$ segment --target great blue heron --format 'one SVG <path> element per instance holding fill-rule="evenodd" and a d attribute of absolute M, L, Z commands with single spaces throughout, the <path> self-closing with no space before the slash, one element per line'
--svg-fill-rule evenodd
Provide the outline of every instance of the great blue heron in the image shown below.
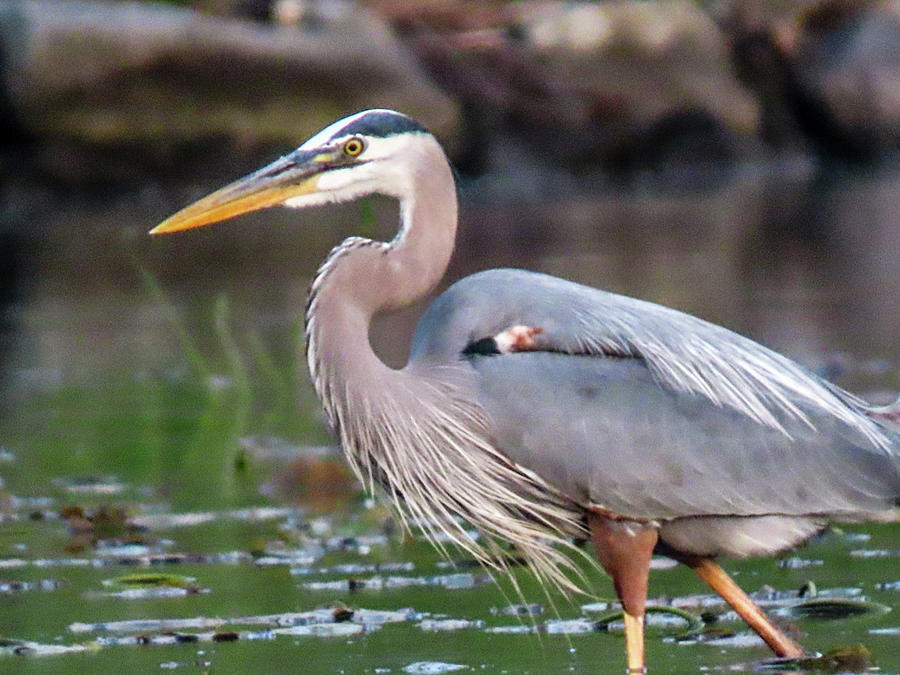
<path fill-rule="evenodd" d="M 197 227 L 275 205 L 303 208 L 382 192 L 400 201 L 400 231 L 389 244 L 351 236 L 332 250 L 313 280 L 305 316 L 308 367 L 328 420 L 358 477 L 371 490 L 381 485 L 403 517 L 416 519 L 439 548 L 440 533 L 488 565 L 505 571 L 510 555 L 498 542 L 510 541 L 542 582 L 577 590 L 582 581 L 573 574 L 570 537 L 590 537 L 624 607 L 628 672 L 645 672 L 643 624 L 651 553 L 656 549 L 688 565 L 731 605 L 779 656 L 800 657 L 804 651 L 776 627 L 713 561 L 719 555 L 743 556 L 777 552 L 807 539 L 833 520 L 894 519 L 900 491 L 900 403 L 878 409 L 747 338 L 678 311 L 537 273 L 510 269 L 487 270 L 458 281 L 435 300 L 417 325 L 407 366 L 392 370 L 377 357 L 367 340 L 372 315 L 404 306 L 428 294 L 442 278 L 452 253 L 457 225 L 457 192 L 449 163 L 435 138 L 411 118 L 389 110 L 370 110 L 334 123 L 286 156 L 183 209 L 151 231 L 156 234 Z M 461 515 L 483 535 L 474 538 L 453 515 Z"/>

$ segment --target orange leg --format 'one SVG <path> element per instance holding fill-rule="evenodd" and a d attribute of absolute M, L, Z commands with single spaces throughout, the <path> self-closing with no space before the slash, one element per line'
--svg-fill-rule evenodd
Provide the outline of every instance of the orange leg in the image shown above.
<path fill-rule="evenodd" d="M 676 559 L 688 566 L 731 606 L 741 617 L 766 643 L 779 657 L 792 658 L 799 658 L 805 655 L 804 650 L 781 631 L 728 575 L 719 565 L 710 558 L 702 557 L 680 556 Z"/>
<path fill-rule="evenodd" d="M 657 528 L 632 521 L 616 520 L 594 513 L 588 513 L 588 522 L 597 557 L 604 569 L 612 578 L 616 592 L 623 605 L 627 664 L 627 674 L 632 675 L 646 673 L 644 646 L 644 618 L 649 576 L 650 560 L 658 537 Z"/>

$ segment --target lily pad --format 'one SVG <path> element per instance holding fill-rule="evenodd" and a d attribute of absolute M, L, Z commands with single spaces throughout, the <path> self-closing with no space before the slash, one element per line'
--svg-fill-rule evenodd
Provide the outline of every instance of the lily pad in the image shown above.
<path fill-rule="evenodd" d="M 134 587 L 163 587 L 163 586 L 188 589 L 196 587 L 196 578 L 175 574 L 153 573 L 139 573 L 137 574 L 126 575 L 103 581 L 104 585 L 125 587 L 129 588 Z"/>
<path fill-rule="evenodd" d="M 881 614 L 891 610 L 888 606 L 862 599 L 817 598 L 790 606 L 777 609 L 774 613 L 793 619 L 801 619 L 806 618 L 830 620 L 848 618 L 872 614 Z"/>
<path fill-rule="evenodd" d="M 699 616 L 678 608 L 666 606 L 648 606 L 645 611 L 646 615 L 645 621 L 649 630 L 655 629 L 669 632 L 688 633 L 695 633 L 703 627 L 703 621 Z M 622 622 L 624 614 L 622 610 L 618 610 L 601 618 L 596 622 L 597 630 L 606 631 L 619 628 L 618 624 Z"/>
<path fill-rule="evenodd" d="M 871 665 L 871 654 L 864 645 L 849 645 L 835 648 L 820 656 L 795 659 L 775 659 L 756 664 L 753 670 L 768 672 L 785 672 L 794 673 L 799 670 L 827 673 L 859 673 L 868 671 Z"/>

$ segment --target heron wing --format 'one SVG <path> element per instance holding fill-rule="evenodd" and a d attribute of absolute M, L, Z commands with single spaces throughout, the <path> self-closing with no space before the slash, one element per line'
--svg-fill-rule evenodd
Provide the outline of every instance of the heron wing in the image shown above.
<path fill-rule="evenodd" d="M 469 360 L 476 374 L 476 396 L 488 415 L 498 446 L 520 465 L 531 470 L 579 501 L 593 503 L 630 517 L 663 518 L 704 514 L 833 513 L 883 510 L 898 493 L 897 437 L 866 415 L 863 403 L 784 357 L 723 328 L 661 306 L 592 289 L 549 276 L 516 270 L 493 270 L 468 277 L 448 289 L 425 314 L 414 337 L 410 366 Z M 466 348 L 517 325 L 539 329 L 530 352 L 463 356 Z"/>
<path fill-rule="evenodd" d="M 791 437 L 728 407 L 714 405 L 702 395 L 662 388 L 640 359 L 613 359 L 540 352 L 474 357 L 478 400 L 490 419 L 495 444 L 518 464 L 532 471 L 580 503 L 596 505 L 617 514 L 634 518 L 661 519 L 699 515 L 848 514 L 886 510 L 900 492 L 900 476 L 896 459 L 874 449 L 861 434 L 839 420 L 803 409 L 816 428 L 781 415 L 778 421 Z"/>

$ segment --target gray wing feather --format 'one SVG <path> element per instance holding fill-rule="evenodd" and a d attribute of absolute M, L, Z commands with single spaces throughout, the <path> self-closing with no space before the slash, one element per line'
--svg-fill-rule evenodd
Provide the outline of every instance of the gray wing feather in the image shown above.
<path fill-rule="evenodd" d="M 812 426 L 806 407 L 842 420 L 862 433 L 871 443 L 889 453 L 893 442 L 882 427 L 860 411 L 866 408 L 865 402 L 820 378 L 789 359 L 727 329 L 670 308 L 572 283 L 555 277 L 520 270 L 500 269 L 475 274 L 458 282 L 437 299 L 420 324 L 413 342 L 412 360 L 432 358 L 453 359 L 465 345 L 518 324 L 541 326 L 543 343 L 554 350 L 574 354 L 601 354 L 616 353 L 643 358 L 659 385 L 680 392 L 701 395 L 714 404 L 731 408 L 768 427 L 787 433 L 779 418 L 783 415 Z"/>
<path fill-rule="evenodd" d="M 542 351 L 472 359 L 478 377 L 478 399 L 492 421 L 493 440 L 507 455 L 580 503 L 597 505 L 628 517 L 654 519 L 704 515 L 849 515 L 888 510 L 900 492 L 900 462 L 872 448 L 863 435 L 835 418 L 823 417 L 808 407 L 802 410 L 817 429 L 781 414 L 777 421 L 793 438 L 730 408 L 710 405 L 706 397 L 663 389 L 640 360 L 581 358 Z"/>
<path fill-rule="evenodd" d="M 518 325 L 541 327 L 539 351 L 472 358 L 475 394 L 492 422 L 496 444 L 514 461 L 581 503 L 594 503 L 626 516 L 663 519 L 690 515 L 843 514 L 884 511 L 900 496 L 900 440 L 894 432 L 871 419 L 863 402 L 780 355 L 723 328 L 661 306 L 592 289 L 549 276 L 515 270 L 491 270 L 459 281 L 435 301 L 420 323 L 413 340 L 410 367 L 458 363 L 465 346 Z"/>

